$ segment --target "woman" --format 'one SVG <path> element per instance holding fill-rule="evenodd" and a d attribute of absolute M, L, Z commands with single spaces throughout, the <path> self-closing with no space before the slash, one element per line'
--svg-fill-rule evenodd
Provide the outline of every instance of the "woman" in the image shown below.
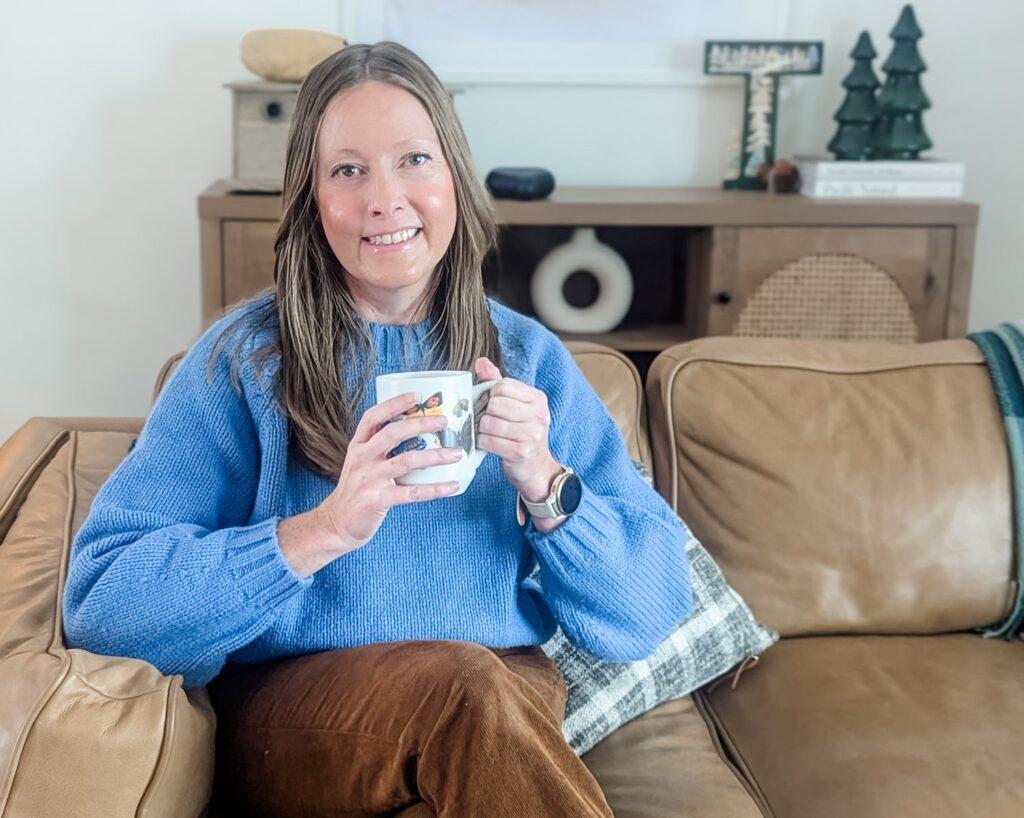
<path fill-rule="evenodd" d="M 561 735 L 566 689 L 559 671 L 540 648 L 560 624 L 572 642 L 599 658 L 622 661 L 645 658 L 692 607 L 684 529 L 671 509 L 635 472 L 618 429 L 562 343 L 542 325 L 484 296 L 481 266 L 496 237 L 495 218 L 448 95 L 422 60 L 396 43 L 348 46 L 313 69 L 300 90 L 288 145 L 274 287 L 228 312 L 191 347 L 160 395 L 133 450 L 103 485 L 73 544 L 63 608 L 67 641 L 94 652 L 142 658 L 168 674 L 181 673 L 187 688 L 209 685 L 219 717 L 218 783 L 234 802 L 265 814 L 357 814 L 610 815 L 600 788 Z M 452 461 L 452 450 L 436 449 L 386 456 L 402 438 L 442 427 L 432 415 L 391 425 L 382 422 L 413 404 L 408 394 L 374 405 L 370 381 L 377 373 L 434 368 L 469 369 L 480 379 L 496 379 L 477 441 L 489 453 L 466 492 L 451 498 L 452 485 L 400 486 L 394 480 L 411 469 Z M 578 475 L 578 498 L 561 497 L 561 517 L 532 516 L 520 527 L 516 498 L 541 504 L 567 466 Z M 543 586 L 529 575 L 539 563 Z"/>

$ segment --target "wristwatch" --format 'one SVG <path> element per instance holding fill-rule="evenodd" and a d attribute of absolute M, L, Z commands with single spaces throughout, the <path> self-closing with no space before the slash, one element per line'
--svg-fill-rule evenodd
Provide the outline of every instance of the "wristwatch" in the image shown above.
<path fill-rule="evenodd" d="M 537 503 L 528 502 L 517 491 L 517 519 L 520 525 L 525 525 L 528 513 L 533 516 L 541 518 L 554 518 L 572 514 L 578 508 L 582 495 L 582 485 L 579 478 L 570 467 L 565 466 L 554 478 L 550 494 L 544 501 Z"/>

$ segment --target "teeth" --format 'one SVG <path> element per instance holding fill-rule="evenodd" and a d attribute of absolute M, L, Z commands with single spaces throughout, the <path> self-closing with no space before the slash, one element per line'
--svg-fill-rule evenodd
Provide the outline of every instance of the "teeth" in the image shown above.
<path fill-rule="evenodd" d="M 404 231 L 400 231 L 389 235 L 379 236 L 369 238 L 370 243 L 376 245 L 398 243 L 405 241 L 411 238 L 416 234 L 418 229 L 409 229 Z"/>

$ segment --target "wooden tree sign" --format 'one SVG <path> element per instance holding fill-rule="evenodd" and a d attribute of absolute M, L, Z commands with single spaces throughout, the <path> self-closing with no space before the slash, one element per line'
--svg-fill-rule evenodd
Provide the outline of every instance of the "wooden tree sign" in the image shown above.
<path fill-rule="evenodd" d="M 822 70 L 823 41 L 706 41 L 705 47 L 704 73 L 710 75 L 739 75 L 744 77 L 744 124 L 738 164 L 734 174 L 724 180 L 723 188 L 766 190 L 766 180 L 757 176 L 762 165 L 774 163 L 778 81 L 779 75 L 802 74 L 820 74 Z"/>

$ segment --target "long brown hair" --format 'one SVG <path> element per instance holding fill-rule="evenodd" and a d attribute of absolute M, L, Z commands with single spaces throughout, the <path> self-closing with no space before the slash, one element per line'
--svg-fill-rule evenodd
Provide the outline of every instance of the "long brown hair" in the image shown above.
<path fill-rule="evenodd" d="M 475 171 L 468 144 L 448 93 L 431 69 L 416 54 L 396 42 L 349 45 L 315 66 L 301 85 L 289 133 L 282 197 L 282 216 L 275 240 L 274 285 L 245 302 L 249 303 L 273 291 L 272 308 L 249 329 L 249 334 L 277 320 L 274 340 L 250 353 L 255 366 L 279 355 L 281 366 L 272 391 L 306 466 L 323 477 L 339 477 L 349 441 L 359 419 L 355 416 L 371 377 L 375 356 L 370 327 L 355 307 L 338 260 L 326 240 L 315 195 L 316 141 L 326 107 L 336 95 L 368 80 L 387 82 L 413 94 L 428 112 L 453 177 L 458 212 L 451 244 L 433 272 L 423 300 L 429 307 L 431 347 L 424 355 L 451 369 L 470 369 L 476 357 L 486 356 L 502 368 L 498 335 L 487 308 L 482 273 L 483 260 L 497 242 L 496 217 L 491 199 Z M 360 359 L 363 363 L 356 391 L 345 390 L 342 369 Z M 217 340 L 210 357 L 210 370 L 223 342 L 234 323 Z M 232 361 L 232 382 L 237 385 L 238 352 L 245 345 L 243 340 Z"/>

